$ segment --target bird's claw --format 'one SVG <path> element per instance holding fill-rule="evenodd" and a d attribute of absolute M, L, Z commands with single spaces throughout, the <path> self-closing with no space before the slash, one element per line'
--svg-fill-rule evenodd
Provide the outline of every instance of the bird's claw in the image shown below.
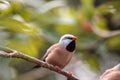
<path fill-rule="evenodd" d="M 74 74 L 72 72 L 68 72 L 68 73 L 70 77 Z"/>
<path fill-rule="evenodd" d="M 59 66 L 55 66 L 55 67 L 57 71 L 57 72 L 61 72 L 61 68 Z"/>

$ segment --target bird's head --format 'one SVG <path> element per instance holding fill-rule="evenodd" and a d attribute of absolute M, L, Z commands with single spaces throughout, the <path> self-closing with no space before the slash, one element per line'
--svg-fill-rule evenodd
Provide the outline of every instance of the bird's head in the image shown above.
<path fill-rule="evenodd" d="M 75 40 L 77 39 L 74 35 L 68 34 L 66 34 L 62 36 L 59 41 L 59 44 L 65 47 L 68 51 L 73 52 L 75 49 Z"/>

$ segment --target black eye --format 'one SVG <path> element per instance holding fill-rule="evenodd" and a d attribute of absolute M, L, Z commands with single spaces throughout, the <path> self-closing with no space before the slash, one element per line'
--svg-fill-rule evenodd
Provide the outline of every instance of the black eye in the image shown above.
<path fill-rule="evenodd" d="M 70 37 L 66 37 L 66 39 L 73 39 Z"/>

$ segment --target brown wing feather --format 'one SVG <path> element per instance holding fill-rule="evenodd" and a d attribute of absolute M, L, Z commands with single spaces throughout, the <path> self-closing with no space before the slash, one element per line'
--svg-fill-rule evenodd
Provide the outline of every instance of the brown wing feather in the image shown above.
<path fill-rule="evenodd" d="M 53 49 L 55 49 L 58 45 L 58 43 L 53 45 L 49 48 L 48 48 L 45 54 L 41 59 L 41 60 L 45 61 L 45 60 L 49 53 L 50 54 L 51 53 Z"/>
<path fill-rule="evenodd" d="M 51 53 L 53 49 L 55 49 L 58 45 L 58 43 L 53 45 L 49 48 L 48 48 L 45 54 L 41 59 L 42 61 L 46 61 L 45 60 L 49 53 Z M 37 65 L 32 68 L 39 68 L 41 66 Z"/>

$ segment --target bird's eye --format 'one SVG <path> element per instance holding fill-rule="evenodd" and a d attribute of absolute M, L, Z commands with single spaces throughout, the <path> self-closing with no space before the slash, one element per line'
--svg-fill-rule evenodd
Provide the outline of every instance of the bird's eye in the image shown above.
<path fill-rule="evenodd" d="M 70 37 L 66 37 L 66 39 L 73 39 Z"/>

